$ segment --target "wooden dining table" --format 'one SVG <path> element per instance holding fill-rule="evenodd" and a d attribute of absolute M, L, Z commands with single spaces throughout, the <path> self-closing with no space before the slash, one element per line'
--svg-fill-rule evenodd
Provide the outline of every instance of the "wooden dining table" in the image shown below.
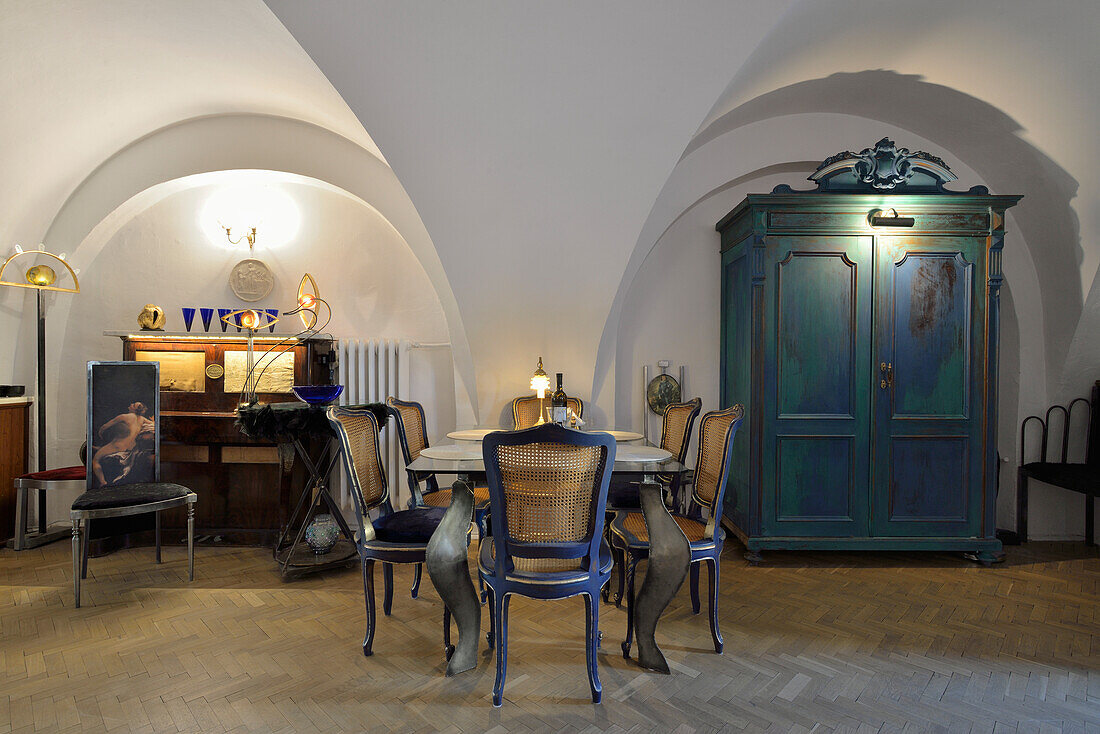
<path fill-rule="evenodd" d="M 454 444 L 427 448 L 406 468 L 419 474 L 457 475 L 459 479 L 452 488 L 452 504 L 428 546 L 425 563 L 434 586 L 454 617 L 459 630 L 458 643 L 449 651 L 448 676 L 476 667 L 479 634 L 472 632 L 480 627 L 480 603 L 472 583 L 465 555 L 466 533 L 472 520 L 472 486 L 485 480 L 485 468 L 480 441 L 468 439 Z M 618 443 L 612 471 L 614 478 L 639 481 L 642 511 L 650 534 L 651 551 L 645 578 L 642 582 L 634 609 L 634 625 L 637 636 L 639 664 L 647 668 L 667 673 L 669 668 L 654 639 L 656 622 L 686 578 L 690 561 L 690 548 L 687 538 L 668 512 L 657 479 L 658 474 L 666 476 L 685 473 L 689 470 L 662 448 Z M 455 512 L 465 513 L 463 518 L 447 518 Z"/>

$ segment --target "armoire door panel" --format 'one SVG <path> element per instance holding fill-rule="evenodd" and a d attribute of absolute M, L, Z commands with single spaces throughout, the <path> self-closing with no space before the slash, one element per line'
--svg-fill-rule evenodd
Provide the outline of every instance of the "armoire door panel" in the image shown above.
<path fill-rule="evenodd" d="M 895 266 L 891 280 L 893 308 L 888 316 L 894 337 L 892 417 L 948 417 L 967 418 L 970 395 L 970 364 L 973 263 L 967 261 L 961 254 L 949 252 L 908 253 Z"/>
<path fill-rule="evenodd" d="M 981 381 L 975 372 L 984 362 L 984 240 L 980 238 L 883 236 L 876 239 L 874 356 L 878 379 L 874 400 L 871 530 L 877 536 L 922 536 L 977 534 L 981 514 L 969 511 L 980 502 L 982 462 L 981 395 L 971 387 Z"/>
<path fill-rule="evenodd" d="M 871 237 L 861 236 L 769 237 L 765 263 L 764 301 L 775 318 L 766 323 L 763 380 L 764 412 L 763 485 L 772 499 L 761 508 L 768 534 L 788 536 L 859 536 L 867 534 L 866 498 L 869 484 L 870 405 L 869 398 L 873 259 L 871 253 Z"/>
<path fill-rule="evenodd" d="M 777 308 L 777 402 L 780 418 L 790 418 L 812 416 L 854 418 L 855 392 L 865 387 L 854 383 L 856 336 L 857 266 L 842 252 L 826 252 L 792 249 L 776 268 Z"/>
<path fill-rule="evenodd" d="M 891 444 L 889 499 L 887 508 L 888 522 L 931 523 L 949 521 L 964 522 L 968 511 L 969 437 L 893 436 Z"/>
<path fill-rule="evenodd" d="M 779 436 L 776 460 L 777 489 L 775 515 L 779 522 L 815 522 L 854 523 L 853 508 L 858 504 L 852 496 L 852 491 L 855 468 L 853 464 L 855 449 L 853 436 Z"/>

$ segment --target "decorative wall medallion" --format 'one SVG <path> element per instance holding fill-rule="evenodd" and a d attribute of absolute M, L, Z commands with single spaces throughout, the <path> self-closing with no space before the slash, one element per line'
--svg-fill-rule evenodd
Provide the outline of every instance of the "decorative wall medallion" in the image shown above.
<path fill-rule="evenodd" d="M 246 259 L 237 263 L 233 268 L 229 277 L 229 285 L 236 296 L 245 302 L 254 302 L 263 299 L 271 292 L 274 282 L 273 273 L 263 261 L 256 259 Z"/>
<path fill-rule="evenodd" d="M 681 400 L 681 388 L 678 382 L 671 376 L 663 372 L 651 380 L 647 388 L 647 401 L 651 411 L 659 415 L 663 415 L 668 406 Z"/>
<path fill-rule="evenodd" d="M 213 363 L 206 366 L 205 373 L 208 378 L 214 380 L 221 379 L 224 374 L 224 369 L 221 364 Z"/>

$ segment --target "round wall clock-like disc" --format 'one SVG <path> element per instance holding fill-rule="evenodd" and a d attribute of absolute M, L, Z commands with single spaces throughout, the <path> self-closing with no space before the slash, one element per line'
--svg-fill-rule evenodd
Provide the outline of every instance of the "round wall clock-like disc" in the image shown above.
<path fill-rule="evenodd" d="M 662 416 L 669 405 L 681 401 L 681 385 L 670 375 L 662 373 L 651 380 L 647 387 L 647 401 L 651 411 Z"/>
<path fill-rule="evenodd" d="M 231 289 L 237 297 L 246 302 L 254 302 L 263 299 L 271 292 L 274 282 L 273 273 L 263 261 L 256 259 L 246 259 L 237 263 L 230 272 L 229 283 Z"/>

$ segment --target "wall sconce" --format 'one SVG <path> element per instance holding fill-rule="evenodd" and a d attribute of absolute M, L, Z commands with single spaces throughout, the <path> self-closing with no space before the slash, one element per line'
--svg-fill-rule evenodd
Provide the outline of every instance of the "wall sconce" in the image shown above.
<path fill-rule="evenodd" d="M 257 227 L 246 228 L 251 230 L 250 231 L 234 240 L 231 234 L 232 227 L 223 225 L 219 221 L 219 225 L 225 231 L 227 238 L 231 245 L 238 245 L 243 241 L 247 241 L 250 253 L 252 252 L 256 241 L 257 233 Z"/>
<path fill-rule="evenodd" d="M 901 217 L 895 209 L 891 208 L 884 210 L 878 209 L 871 211 L 868 217 L 869 222 L 872 227 L 913 227 L 915 222 L 914 217 Z M 886 216 L 888 212 L 890 216 Z"/>

